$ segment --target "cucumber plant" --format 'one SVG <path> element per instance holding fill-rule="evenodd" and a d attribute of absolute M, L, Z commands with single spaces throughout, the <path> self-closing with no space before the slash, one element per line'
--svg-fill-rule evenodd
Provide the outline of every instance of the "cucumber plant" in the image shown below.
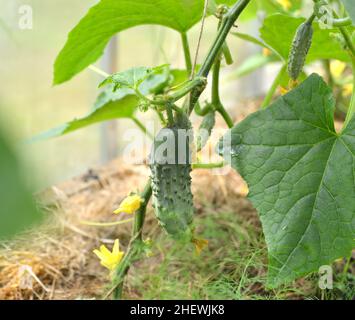
<path fill-rule="evenodd" d="M 94 110 L 88 115 L 46 132 L 37 138 L 60 136 L 91 124 L 116 118 L 130 118 L 146 133 L 144 125 L 137 120 L 136 114 L 151 109 L 155 111 L 164 126 L 154 139 L 150 159 L 151 176 L 140 196 L 141 204 L 135 214 L 132 239 L 124 256 L 112 272 L 112 288 L 106 296 L 121 297 L 124 279 L 132 263 L 141 257 L 147 246 L 142 234 L 147 206 L 151 196 L 156 216 L 163 228 L 176 239 L 187 238 L 201 248 L 203 241 L 195 239 L 193 223 L 193 200 L 190 171 L 200 165 L 191 163 L 191 135 L 185 137 L 181 146 L 177 147 L 178 131 L 190 129 L 189 115 L 193 112 L 204 118 L 197 135 L 197 148 L 202 149 L 207 141 L 199 132 L 205 130 L 209 136 L 214 127 L 216 113 L 220 114 L 230 129 L 218 144 L 218 153 L 238 171 L 249 185 L 249 198 L 259 213 L 269 253 L 268 285 L 272 288 L 318 270 L 320 266 L 331 263 L 341 257 L 348 257 L 354 248 L 355 230 L 355 97 L 351 99 L 342 131 L 338 133 L 334 128 L 335 101 L 330 88 L 318 74 L 308 76 L 302 71 L 304 63 L 321 59 L 337 59 L 351 63 L 355 71 L 355 49 L 352 34 L 354 30 L 354 15 L 349 1 L 343 1 L 349 15 L 343 10 L 332 15 L 334 26 L 331 30 L 322 30 L 318 24 L 321 17 L 316 8 L 305 18 L 296 18 L 285 10 L 274 14 L 276 1 L 261 1 L 264 7 L 272 12 L 265 20 L 261 31 L 263 42 L 245 34 L 238 36 L 266 47 L 284 63 L 261 109 L 236 125 L 223 106 L 219 92 L 219 77 L 222 59 L 231 62 L 226 40 L 238 20 L 254 14 L 261 2 L 256 0 L 223 1 L 203 0 L 136 0 L 132 1 L 100 0 L 69 34 L 67 42 L 58 56 L 54 66 L 54 84 L 59 84 L 69 80 L 98 59 L 112 36 L 130 27 L 145 24 L 158 24 L 180 32 L 187 70 L 176 70 L 167 65 L 155 67 L 138 67 L 108 76 L 101 86 L 105 88 L 96 101 Z M 191 58 L 187 32 L 207 15 L 217 16 L 217 32 L 206 57 L 197 69 Z M 295 82 L 291 91 L 272 102 L 274 90 L 288 70 L 293 80 L 304 80 L 299 84 Z M 198 100 L 206 87 L 208 75 L 212 71 L 211 101 L 202 106 Z M 164 143 L 164 136 L 170 137 L 173 145 L 172 163 L 163 161 L 171 155 L 157 152 Z M 182 164 L 177 160 L 182 153 L 188 156 Z M 211 169 L 221 164 L 203 164 Z M 342 40 L 342 44 L 334 40 L 334 34 Z"/>

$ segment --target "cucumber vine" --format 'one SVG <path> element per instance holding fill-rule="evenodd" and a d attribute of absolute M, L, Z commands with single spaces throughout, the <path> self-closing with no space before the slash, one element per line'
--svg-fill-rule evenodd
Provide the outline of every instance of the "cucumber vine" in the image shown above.
<path fill-rule="evenodd" d="M 281 62 L 280 70 L 261 104 L 261 109 L 237 124 L 224 107 L 219 92 L 221 63 L 231 64 L 233 60 L 226 40 L 243 12 L 251 9 L 249 4 L 255 0 L 238 0 L 230 8 L 222 4 L 225 1 L 139 0 L 129 2 L 117 0 L 100 0 L 70 33 L 66 44 L 56 59 L 53 83 L 59 84 L 68 80 L 97 60 L 111 37 L 117 33 L 136 25 L 157 24 L 172 28 L 180 33 L 185 62 L 185 70 L 172 69 L 168 64 L 152 68 L 139 67 L 107 76 L 101 85 L 104 89 L 97 99 L 94 110 L 85 117 L 72 121 L 41 135 L 36 139 L 59 136 L 91 124 L 117 118 L 128 118 L 153 139 L 150 167 L 151 175 L 138 197 L 127 200 L 127 209 L 135 211 L 131 240 L 123 257 L 113 270 L 111 288 L 105 297 L 122 298 L 124 280 L 131 265 L 142 257 L 149 246 L 142 237 L 147 205 L 152 197 L 155 213 L 162 227 L 175 238 L 184 238 L 194 243 L 199 252 L 207 242 L 194 234 L 192 197 L 190 171 L 195 168 L 221 168 L 228 162 L 238 171 L 248 184 L 249 198 L 259 213 L 269 253 L 269 268 L 268 285 L 272 288 L 318 270 L 320 266 L 331 263 L 339 257 L 347 257 L 354 247 L 355 195 L 354 165 L 355 153 L 355 98 L 353 92 L 342 131 L 336 132 L 334 126 L 334 112 L 336 105 L 331 89 L 318 74 L 307 75 L 307 66 L 314 61 L 337 59 L 351 64 L 355 74 L 354 17 L 343 10 L 339 15 L 333 10 L 327 21 L 333 25 L 330 31 L 319 26 L 323 18 L 322 7 L 330 5 L 325 1 L 314 0 L 314 8 L 307 20 L 275 5 L 263 7 L 267 1 L 260 4 L 265 11 L 279 9 L 266 17 L 260 30 L 262 40 L 240 33 L 234 34 L 244 40 L 262 46 L 272 58 L 262 60 L 263 64 L 277 61 Z M 182 148 L 175 148 L 174 158 L 178 158 L 183 151 L 190 159 L 183 163 L 163 164 L 153 156 L 164 140 L 159 138 L 171 130 L 173 142 L 177 142 L 179 129 L 191 129 L 189 117 L 193 111 L 203 119 L 197 135 L 197 151 L 203 149 L 215 125 L 216 113 L 222 117 L 229 129 L 219 142 L 217 151 L 225 160 L 217 163 L 191 163 L 191 137 L 185 138 Z M 188 30 L 208 14 L 218 18 L 217 33 L 205 58 L 198 69 L 192 58 L 188 37 Z M 135 115 L 137 110 L 144 112 L 149 109 L 155 111 L 164 127 L 154 138 Z M 199 101 L 212 70 L 211 100 L 204 104 Z M 288 92 L 274 100 L 275 93 L 281 85 Z M 344 0 L 343 4 L 348 8 L 348 2 Z"/>

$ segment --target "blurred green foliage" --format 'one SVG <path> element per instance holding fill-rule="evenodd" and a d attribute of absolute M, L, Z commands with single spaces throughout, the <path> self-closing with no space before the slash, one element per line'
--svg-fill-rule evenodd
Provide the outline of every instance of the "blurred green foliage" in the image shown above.
<path fill-rule="evenodd" d="M 0 238 L 11 236 L 27 227 L 37 221 L 41 219 L 41 213 L 36 207 L 30 191 L 26 186 L 24 177 L 22 176 L 20 163 L 17 158 L 15 153 L 3 130 L 0 127 Z"/>

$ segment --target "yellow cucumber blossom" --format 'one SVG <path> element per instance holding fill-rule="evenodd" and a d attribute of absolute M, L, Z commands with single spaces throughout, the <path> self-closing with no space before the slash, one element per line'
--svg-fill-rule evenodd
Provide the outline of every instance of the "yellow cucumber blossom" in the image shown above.
<path fill-rule="evenodd" d="M 337 60 L 330 62 L 330 69 L 331 73 L 335 78 L 339 78 L 342 75 L 346 68 L 346 63 Z"/>
<path fill-rule="evenodd" d="M 282 86 L 280 86 L 279 89 L 281 95 L 284 95 L 289 92 L 289 88 L 286 88 Z"/>
<path fill-rule="evenodd" d="M 97 249 L 93 251 L 96 256 L 100 259 L 101 265 L 112 271 L 117 267 L 122 259 L 124 252 L 120 251 L 119 248 L 119 241 L 120 240 L 116 239 L 113 248 L 111 253 L 108 249 L 107 249 L 105 245 L 101 245 L 99 250 L 97 250 Z"/>
<path fill-rule="evenodd" d="M 194 238 L 193 240 L 192 238 L 192 241 L 195 246 L 196 254 L 199 256 L 204 248 L 209 244 L 208 240 L 204 239 L 198 239 Z"/>
<path fill-rule="evenodd" d="M 347 96 L 351 96 L 353 91 L 353 84 L 349 83 L 351 84 L 348 84 L 344 85 L 342 90 L 344 95 Z"/>
<path fill-rule="evenodd" d="M 264 47 L 262 50 L 262 52 L 263 56 L 267 57 L 271 55 L 272 55 L 272 53 L 270 49 Z"/>
<path fill-rule="evenodd" d="M 284 10 L 289 10 L 292 6 L 292 4 L 290 0 L 277 0 L 277 4 L 278 3 L 282 6 Z"/>
<path fill-rule="evenodd" d="M 139 195 L 130 195 L 123 200 L 119 206 L 119 208 L 114 211 L 115 214 L 124 213 L 132 214 L 139 209 L 144 201 Z"/>

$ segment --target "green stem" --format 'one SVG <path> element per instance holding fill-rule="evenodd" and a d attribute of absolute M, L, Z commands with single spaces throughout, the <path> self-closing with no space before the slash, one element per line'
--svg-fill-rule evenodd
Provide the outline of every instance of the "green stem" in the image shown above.
<path fill-rule="evenodd" d="M 286 65 L 283 65 L 277 75 L 265 98 L 261 106 L 261 108 L 265 108 L 270 104 L 275 93 L 281 81 L 283 75 L 286 69 Z"/>
<path fill-rule="evenodd" d="M 217 112 L 219 112 L 221 116 L 222 116 L 229 128 L 232 128 L 234 124 L 232 119 L 229 114 L 226 110 L 221 102 L 219 92 L 219 81 L 221 62 L 221 56 L 219 56 L 215 61 L 213 68 L 212 79 L 212 94 L 211 101 L 212 99 L 212 104 L 215 108 Z"/>
<path fill-rule="evenodd" d="M 216 106 L 221 104 L 221 102 L 219 94 L 219 79 L 221 63 L 220 57 L 218 57 L 215 62 L 213 67 L 212 76 L 212 96 L 211 98 L 212 104 Z"/>
<path fill-rule="evenodd" d="M 350 17 L 346 17 L 344 18 L 332 19 L 331 24 L 334 27 L 344 27 L 352 25 L 352 21 Z"/>
<path fill-rule="evenodd" d="M 133 235 L 130 244 L 126 253 L 115 273 L 113 280 L 113 287 L 105 297 L 109 297 L 112 293 L 115 299 L 121 298 L 124 279 L 133 261 L 140 255 L 141 251 L 140 249 L 142 241 L 142 230 L 145 218 L 146 207 L 152 194 L 151 181 L 149 179 L 145 188 L 141 195 L 144 200 L 144 202 L 141 207 L 136 213 L 133 228 Z M 205 61 L 198 74 L 198 78 L 207 78 L 209 72 L 224 43 L 229 32 L 236 20 L 248 4 L 249 4 L 250 0 L 240 0 L 229 11 Z M 193 88 L 190 102 L 189 113 L 191 113 L 199 97 L 204 90 L 206 83 Z"/>
<path fill-rule="evenodd" d="M 330 61 L 329 59 L 325 59 L 324 61 L 323 59 L 323 64 L 329 86 L 333 88 L 335 84 L 333 76 L 330 69 Z"/>
<path fill-rule="evenodd" d="M 222 160 L 222 162 L 214 163 L 196 163 L 192 164 L 192 168 L 195 169 L 207 169 L 220 168 L 224 167 L 225 164 Z"/>
<path fill-rule="evenodd" d="M 146 210 L 147 205 L 152 194 L 152 190 L 151 183 L 150 179 L 149 179 L 142 193 L 141 194 L 141 198 L 144 200 L 141 206 L 138 210 L 135 215 L 135 219 L 133 227 L 133 234 L 134 238 L 137 234 L 138 235 L 140 240 L 142 239 L 142 230 L 145 218 Z"/>
<path fill-rule="evenodd" d="M 182 32 L 181 34 L 181 38 L 183 47 L 185 62 L 186 68 L 188 72 L 188 74 L 191 74 L 192 66 L 192 62 L 190 50 L 189 44 L 186 32 Z"/>
<path fill-rule="evenodd" d="M 224 20 L 221 25 L 221 27 L 213 44 L 208 54 L 204 63 L 199 71 L 198 76 L 207 77 L 210 70 L 224 43 L 230 30 L 239 16 L 247 6 L 251 0 L 240 0 L 230 9 L 226 15 Z"/>
<path fill-rule="evenodd" d="M 204 90 L 206 86 L 207 82 L 206 78 L 202 77 L 196 77 L 192 80 L 187 82 L 185 86 L 176 92 L 168 96 L 168 99 L 174 101 L 174 102 L 177 101 L 185 96 L 190 92 L 197 88 Z"/>
<path fill-rule="evenodd" d="M 239 16 L 247 6 L 251 0 L 239 0 L 228 12 L 225 17 L 222 23 L 218 33 L 214 42 L 211 47 L 205 60 L 198 73 L 198 76 L 207 78 L 210 71 L 214 62 L 219 54 L 222 47 L 227 37 L 230 30 Z M 196 88 L 191 95 L 189 110 L 190 114 L 203 91 L 203 89 Z"/>
<path fill-rule="evenodd" d="M 155 109 L 155 113 L 156 112 L 158 117 L 160 121 L 163 126 L 166 125 L 166 121 L 163 115 L 159 110 Z"/>
<path fill-rule="evenodd" d="M 345 41 L 352 56 L 353 57 L 355 57 L 355 47 L 352 41 L 351 35 L 349 33 L 346 27 L 339 27 L 339 29 L 343 36 Z"/>
<path fill-rule="evenodd" d="M 346 128 L 350 121 L 353 117 L 355 112 L 355 58 L 353 55 L 352 59 L 352 63 L 353 81 L 353 90 L 351 99 L 350 103 L 345 120 L 343 127 L 343 131 Z"/>
<path fill-rule="evenodd" d="M 350 103 L 346 117 L 342 130 L 344 130 L 347 126 L 351 120 L 355 112 L 355 47 L 352 41 L 351 36 L 348 31 L 346 27 L 339 27 L 339 29 L 343 36 L 348 48 L 348 52 L 351 59 L 352 64 L 353 80 L 353 91 Z"/>
<path fill-rule="evenodd" d="M 132 118 L 131 118 L 134 123 L 140 128 L 143 133 L 149 137 L 149 138 L 154 139 L 153 133 L 152 135 L 147 129 L 142 122 L 140 122 L 137 118 L 133 116 Z"/>
<path fill-rule="evenodd" d="M 349 269 L 352 256 L 352 253 L 349 253 L 351 254 L 347 257 L 345 266 L 344 267 L 342 275 L 345 280 Z"/>
<path fill-rule="evenodd" d="M 232 128 L 234 125 L 234 123 L 232 119 L 228 113 L 223 106 L 224 105 L 219 105 L 216 110 L 221 115 L 228 126 L 230 128 Z"/>
<path fill-rule="evenodd" d="M 232 55 L 228 45 L 226 41 L 223 46 L 223 53 L 225 60 L 226 64 L 229 65 L 233 64 L 234 63 Z"/>
<path fill-rule="evenodd" d="M 132 230 L 132 237 L 129 246 L 125 255 L 123 259 L 116 270 L 113 279 L 113 287 L 108 293 L 105 298 L 109 297 L 112 293 L 114 300 L 121 299 L 122 293 L 123 284 L 125 276 L 129 270 L 130 266 L 132 262 L 139 258 L 141 252 L 142 242 L 142 231 L 145 219 L 146 212 L 146 208 L 152 194 L 151 181 L 149 179 L 143 191 L 140 196 L 143 200 L 141 206 L 135 214 L 133 227 Z"/>
<path fill-rule="evenodd" d="M 202 108 L 199 102 L 197 102 L 195 106 L 194 110 L 196 114 L 202 117 L 208 114 L 213 108 L 212 104 L 207 104 Z"/>
<path fill-rule="evenodd" d="M 168 121 L 169 125 L 173 125 L 174 121 L 174 115 L 173 117 L 172 107 L 171 103 L 167 102 L 169 103 L 166 103 L 166 109 Z"/>

